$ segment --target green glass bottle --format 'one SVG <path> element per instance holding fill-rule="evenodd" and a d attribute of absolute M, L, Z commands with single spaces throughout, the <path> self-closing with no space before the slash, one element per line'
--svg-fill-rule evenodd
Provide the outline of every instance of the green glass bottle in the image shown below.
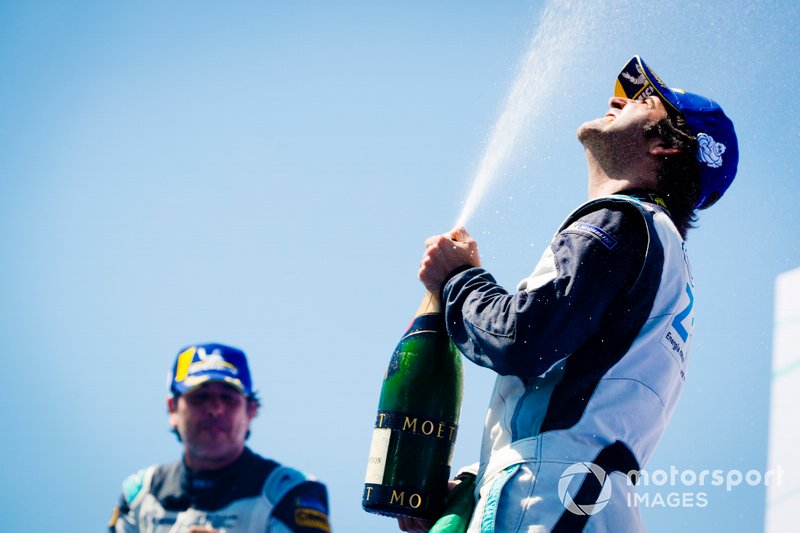
<path fill-rule="evenodd" d="M 394 351 L 383 382 L 371 445 L 362 501 L 363 508 L 368 512 L 390 516 L 409 516 L 426 519 L 437 519 L 444 507 L 462 398 L 463 376 L 461 355 L 450 340 L 446 331 L 442 306 L 437 296 L 427 292 L 410 326 Z"/>

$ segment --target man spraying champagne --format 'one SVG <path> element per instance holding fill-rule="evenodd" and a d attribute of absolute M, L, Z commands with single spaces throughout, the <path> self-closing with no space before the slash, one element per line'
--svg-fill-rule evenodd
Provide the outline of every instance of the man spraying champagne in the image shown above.
<path fill-rule="evenodd" d="M 634 488 L 628 477 L 646 464 L 661 437 L 683 389 L 694 326 L 694 287 L 684 240 L 699 210 L 709 208 L 723 195 L 735 177 L 738 160 L 737 138 L 732 123 L 715 101 L 666 86 L 640 57 L 634 56 L 619 74 L 607 113 L 578 127 L 577 136 L 584 148 L 588 167 L 588 200 L 567 216 L 530 276 L 522 280 L 514 292 L 507 292 L 481 264 L 476 242 L 463 227 L 428 239 L 418 275 L 428 291 L 442 296 L 448 334 L 465 357 L 498 373 L 487 419 L 477 474 L 476 506 L 468 532 L 556 531 L 645 531 L 637 508 L 626 505 Z M 400 528 L 405 531 L 428 530 L 430 522 L 402 518 Z"/>

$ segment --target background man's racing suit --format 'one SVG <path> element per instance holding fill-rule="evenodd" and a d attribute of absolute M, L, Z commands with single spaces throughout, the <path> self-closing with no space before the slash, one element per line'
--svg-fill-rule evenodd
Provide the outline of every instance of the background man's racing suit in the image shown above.
<path fill-rule="evenodd" d="M 218 471 L 207 473 L 194 473 L 181 461 L 165 465 L 152 466 L 129 477 L 123 484 L 123 497 L 109 524 L 111 532 L 166 533 L 186 532 L 193 525 L 203 525 L 227 533 L 312 533 L 329 532 L 327 492 L 325 486 L 298 471 L 257 455 L 247 448 L 233 464 Z"/>

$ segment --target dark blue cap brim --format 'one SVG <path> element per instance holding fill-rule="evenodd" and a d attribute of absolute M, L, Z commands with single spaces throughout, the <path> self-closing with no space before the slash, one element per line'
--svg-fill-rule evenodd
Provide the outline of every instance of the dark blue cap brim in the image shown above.
<path fill-rule="evenodd" d="M 679 100 L 675 92 L 662 81 L 644 62 L 637 54 L 624 67 L 617 78 L 614 94 L 619 97 L 641 100 L 649 96 L 658 96 L 670 106 L 675 112 L 680 112 Z"/>
<path fill-rule="evenodd" d="M 247 391 L 240 380 L 232 377 L 228 374 L 214 373 L 207 372 L 194 377 L 190 376 L 179 383 L 173 383 L 173 392 L 180 394 L 186 394 L 198 388 L 203 385 L 210 383 L 220 383 L 231 386 L 247 397 L 251 394 Z"/>

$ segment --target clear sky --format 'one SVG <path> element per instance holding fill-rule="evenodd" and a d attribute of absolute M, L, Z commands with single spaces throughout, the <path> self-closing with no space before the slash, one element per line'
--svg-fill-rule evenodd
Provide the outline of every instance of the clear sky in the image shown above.
<path fill-rule="evenodd" d="M 415 274 L 426 237 L 452 227 L 542 15 L 542 1 L 342 2 L 78 2 L 6 0 L 0 4 L 0 333 L 2 341 L 0 471 L 0 530 L 100 532 L 119 496 L 121 480 L 142 466 L 177 459 L 181 449 L 168 430 L 165 408 L 167 370 L 179 348 L 193 342 L 224 342 L 246 349 L 264 404 L 249 443 L 257 452 L 315 474 L 330 487 L 333 526 L 339 532 L 395 532 L 394 521 L 362 512 L 359 502 L 382 373 L 423 292 Z M 671 85 L 713 97 L 728 111 L 739 133 L 741 157 L 738 179 L 718 205 L 704 213 L 688 241 L 697 287 L 696 334 L 687 385 L 671 425 L 647 469 L 763 471 L 766 464 L 774 277 L 800 264 L 798 81 L 800 7 L 793 1 L 630 2 L 597 0 L 579 39 L 565 39 L 564 52 L 540 58 L 560 65 L 545 85 L 523 139 L 467 225 L 480 245 L 485 266 L 508 288 L 530 272 L 557 225 L 586 195 L 584 157 L 573 133 L 580 122 L 605 114 L 615 75 L 637 52 Z M 650 505 L 643 512 L 650 532 L 761 531 L 764 488 L 679 485 L 647 488 L 652 497 L 678 492 L 696 505 Z M 493 379 L 492 373 L 469 364 L 455 464 L 474 462 Z"/>

